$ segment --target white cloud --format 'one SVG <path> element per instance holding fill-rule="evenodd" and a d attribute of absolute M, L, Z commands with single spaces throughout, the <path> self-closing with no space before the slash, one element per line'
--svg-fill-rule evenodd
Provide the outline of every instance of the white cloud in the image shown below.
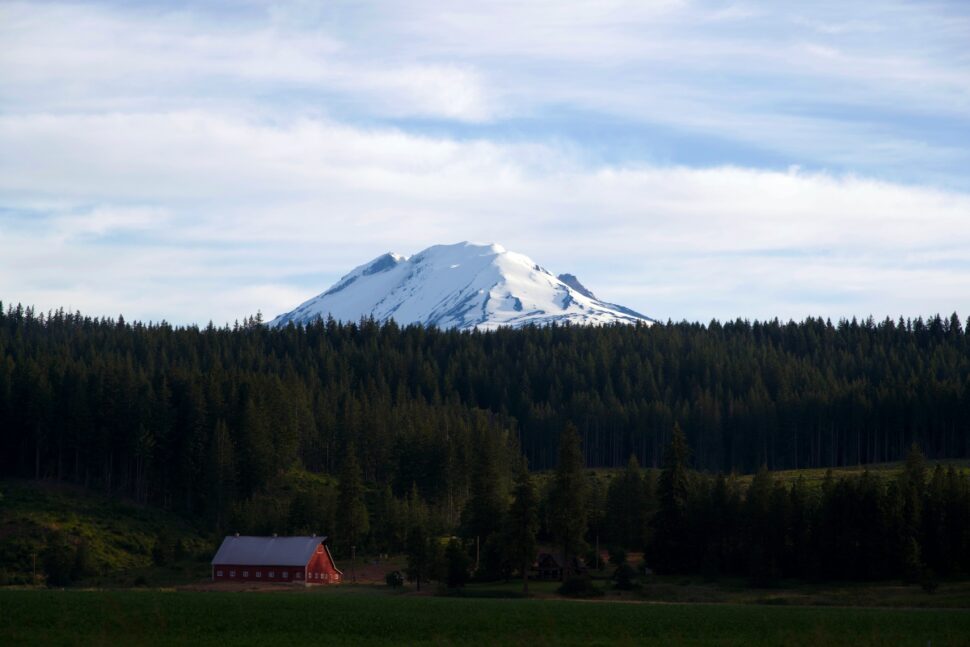
<path fill-rule="evenodd" d="M 601 295 L 662 318 L 920 313 L 970 308 L 970 187 L 966 183 L 970 113 L 970 18 L 947 5 L 815 3 L 799 12 L 767 2 L 642 1 L 450 3 L 419 1 L 349 5 L 250 3 L 226 8 L 9 2 L 0 10 L 0 297 L 53 307 L 186 322 L 231 321 L 261 309 L 270 316 L 323 289 L 348 269 L 387 250 L 411 253 L 432 243 L 494 239 L 556 271 L 573 271 Z M 639 135 L 654 128 L 683 137 L 701 158 L 707 147 L 733 146 L 727 162 L 689 166 L 641 161 L 666 158 L 644 143 L 639 162 L 595 161 L 583 116 L 552 135 L 528 126 L 562 114 L 585 115 Z M 768 156 L 781 171 L 751 167 L 758 155 Z"/>
<path fill-rule="evenodd" d="M 322 120 L 301 119 L 274 125 L 199 111 L 189 113 L 89 116 L 0 117 L 0 193 L 39 201 L 56 198 L 78 206 L 52 219 L 41 234 L 14 221 L 0 239 L 0 294 L 52 308 L 65 299 L 88 310 L 124 310 L 128 315 L 184 321 L 233 320 L 260 309 L 272 315 L 323 289 L 348 269 L 388 249 L 409 254 L 433 243 L 463 239 L 496 240 L 556 271 L 574 271 L 597 292 L 659 317 L 692 318 L 854 313 L 880 315 L 970 308 L 970 263 L 959 264 L 970 247 L 970 195 L 821 173 L 760 171 L 733 167 L 705 168 L 636 166 L 587 168 L 562 147 L 438 139 L 387 129 L 358 129 Z M 90 155 L 99 146 L 111 154 Z"/>
<path fill-rule="evenodd" d="M 472 67 L 455 64 L 425 63 L 407 58 L 380 56 L 362 47 L 359 52 L 345 45 L 336 35 L 304 28 L 285 29 L 266 23 L 246 24 L 230 20 L 206 22 L 183 12 L 118 12 L 85 5 L 10 3 L 3 8 L 4 20 L 0 22 L 0 75 L 5 79 L 0 95 L 13 109 L 72 110 L 137 110 L 166 105 L 258 104 L 270 93 L 328 93 L 350 96 L 378 115 L 438 117 L 476 122 L 488 118 L 493 109 L 481 78 Z"/>

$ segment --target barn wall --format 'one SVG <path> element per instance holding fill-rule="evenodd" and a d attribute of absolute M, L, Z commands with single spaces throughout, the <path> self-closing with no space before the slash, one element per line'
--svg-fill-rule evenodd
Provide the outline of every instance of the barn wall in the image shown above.
<path fill-rule="evenodd" d="M 342 574 L 336 567 L 328 550 L 321 544 L 309 561 L 307 568 L 307 582 L 311 584 L 340 583 L 342 580 Z"/>
<path fill-rule="evenodd" d="M 265 582 L 294 582 L 303 583 L 304 568 L 289 566 L 279 566 L 223 565 L 213 565 L 213 580 L 218 581 L 242 581 Z"/>

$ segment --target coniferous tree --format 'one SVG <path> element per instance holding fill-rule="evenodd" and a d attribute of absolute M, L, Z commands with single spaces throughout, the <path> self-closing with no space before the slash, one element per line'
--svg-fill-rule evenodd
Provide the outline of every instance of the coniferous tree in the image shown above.
<path fill-rule="evenodd" d="M 446 583 L 449 589 L 462 589 L 468 580 L 468 572 L 470 561 L 468 554 L 461 542 L 456 538 L 452 538 L 449 542 L 444 552 L 445 566 L 444 570 L 445 574 Z"/>
<path fill-rule="evenodd" d="M 236 476 L 236 468 L 234 450 L 231 434 L 225 421 L 220 419 L 215 426 L 210 443 L 209 453 L 209 468 L 206 473 L 209 481 L 207 502 L 210 518 L 220 527 L 224 524 L 228 510 L 235 498 Z"/>
<path fill-rule="evenodd" d="M 420 591 L 421 583 L 431 578 L 434 572 L 437 560 L 436 541 L 423 524 L 414 524 L 409 530 L 406 542 L 407 567 L 406 571 L 409 581 L 416 582 L 416 589 Z"/>
<path fill-rule="evenodd" d="M 690 567 L 691 560 L 689 553 L 690 540 L 688 510 L 691 493 L 690 475 L 688 471 L 689 450 L 686 439 L 679 426 L 675 426 L 665 456 L 664 466 L 659 478 L 657 488 L 658 510 L 652 521 L 654 535 L 648 558 L 658 572 L 683 572 Z"/>
<path fill-rule="evenodd" d="M 366 535 L 370 528 L 368 511 L 366 506 L 361 471 L 353 444 L 349 444 L 346 448 L 339 482 L 338 501 L 338 516 L 337 520 L 340 545 L 347 548 L 357 545 Z"/>
<path fill-rule="evenodd" d="M 520 571 L 523 583 L 523 592 L 528 593 L 528 580 L 530 568 L 536 557 L 536 535 L 539 528 L 537 495 L 533 481 L 528 472 L 522 469 L 516 480 L 514 496 L 507 518 L 505 536 L 505 544 L 510 562 Z"/>
<path fill-rule="evenodd" d="M 572 560 L 581 553 L 587 523 L 586 512 L 586 484 L 584 472 L 584 462 L 579 434 L 574 425 L 567 425 L 560 435 L 559 462 L 555 472 L 550 499 L 550 528 L 554 538 L 561 549 L 563 562 L 562 576 L 572 569 Z"/>
<path fill-rule="evenodd" d="M 610 542 L 618 546 L 634 551 L 642 549 L 645 537 L 647 522 L 648 504 L 646 488 L 637 459 L 631 454 L 625 471 L 612 480 L 608 489 L 606 504 L 606 524 L 609 535 Z"/>
<path fill-rule="evenodd" d="M 502 517 L 505 506 L 501 487 L 502 475 L 499 463 L 501 458 L 498 454 L 498 448 L 493 439 L 488 438 L 487 430 L 479 430 L 477 447 L 471 460 L 471 472 L 469 480 L 470 494 L 461 512 L 461 523 L 465 537 L 483 543 L 494 533 L 501 529 Z"/>

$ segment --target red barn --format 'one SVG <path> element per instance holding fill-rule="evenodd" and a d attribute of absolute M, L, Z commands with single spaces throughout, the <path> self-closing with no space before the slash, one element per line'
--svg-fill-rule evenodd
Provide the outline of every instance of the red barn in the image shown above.
<path fill-rule="evenodd" d="M 325 543 L 326 537 L 259 537 L 234 535 L 226 537 L 212 560 L 212 580 L 220 581 L 294 582 L 308 584 L 321 584 L 338 583 L 342 581 L 342 572 L 336 567 L 329 549 Z"/>

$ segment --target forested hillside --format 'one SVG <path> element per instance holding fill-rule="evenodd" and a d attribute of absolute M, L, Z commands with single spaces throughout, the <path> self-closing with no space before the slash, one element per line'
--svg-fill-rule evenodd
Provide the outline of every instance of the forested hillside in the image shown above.
<path fill-rule="evenodd" d="M 389 486 L 398 498 L 412 491 L 457 515 L 475 477 L 476 457 L 488 452 L 500 466 L 514 466 L 522 453 L 533 470 L 555 466 L 560 432 L 568 421 L 578 427 L 587 466 L 622 466 L 632 453 L 645 466 L 658 466 L 676 422 L 684 430 L 697 469 L 719 471 L 818 467 L 900 460 L 915 441 L 930 458 L 970 456 L 970 336 L 958 317 L 880 322 L 745 322 L 604 327 L 554 327 L 474 333 L 386 325 L 325 323 L 271 330 L 254 318 L 234 327 L 179 327 L 90 318 L 59 312 L 43 316 L 20 307 L 0 309 L 0 464 L 4 475 L 67 480 L 217 521 L 234 501 L 247 500 L 293 466 L 336 475 L 352 443 L 366 483 Z M 507 487 L 513 470 L 502 468 Z"/>

